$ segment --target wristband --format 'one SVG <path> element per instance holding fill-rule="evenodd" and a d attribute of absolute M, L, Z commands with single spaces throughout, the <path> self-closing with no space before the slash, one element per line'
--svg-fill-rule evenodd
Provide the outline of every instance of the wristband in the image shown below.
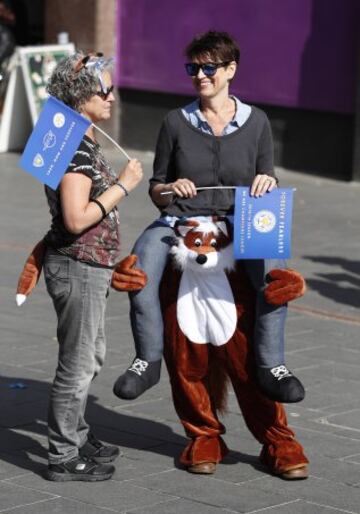
<path fill-rule="evenodd" d="M 89 201 L 95 203 L 100 209 L 102 213 L 102 219 L 104 219 L 107 215 L 106 209 L 105 208 L 102 203 L 98 200 L 94 199 L 90 199 Z"/>
<path fill-rule="evenodd" d="M 116 185 L 120 187 L 123 191 L 125 195 L 125 196 L 129 196 L 129 193 L 125 186 L 123 186 L 120 182 L 116 181 L 114 185 Z"/>

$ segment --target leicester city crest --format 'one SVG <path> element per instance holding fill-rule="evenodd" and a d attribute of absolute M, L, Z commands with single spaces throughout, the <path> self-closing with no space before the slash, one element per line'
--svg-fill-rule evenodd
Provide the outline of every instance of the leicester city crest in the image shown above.
<path fill-rule="evenodd" d="M 255 215 L 253 221 L 253 225 L 256 230 L 261 233 L 267 233 L 273 230 L 276 224 L 276 217 L 274 213 L 268 210 L 259 210 Z"/>

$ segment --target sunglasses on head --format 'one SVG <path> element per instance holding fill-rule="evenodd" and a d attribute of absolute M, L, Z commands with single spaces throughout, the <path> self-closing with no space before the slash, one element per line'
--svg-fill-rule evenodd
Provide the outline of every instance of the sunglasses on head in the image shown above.
<path fill-rule="evenodd" d="M 107 100 L 107 99 L 111 92 L 112 93 L 114 89 L 114 85 L 112 85 L 107 88 L 96 92 L 95 94 L 104 100 L 104 101 Z"/>
<path fill-rule="evenodd" d="M 193 77 L 198 75 L 200 69 L 201 69 L 205 76 L 209 77 L 215 75 L 216 72 L 219 67 L 223 67 L 228 65 L 231 62 L 229 61 L 225 62 L 215 63 L 206 63 L 200 64 L 191 62 L 187 63 L 185 63 L 185 68 L 188 75 Z"/>
<path fill-rule="evenodd" d="M 82 68 L 86 67 L 86 65 L 91 58 L 99 58 L 103 57 L 103 53 L 99 52 L 95 53 L 94 52 L 90 52 L 82 58 L 78 60 L 75 64 L 74 69 L 74 73 L 78 73 Z"/>

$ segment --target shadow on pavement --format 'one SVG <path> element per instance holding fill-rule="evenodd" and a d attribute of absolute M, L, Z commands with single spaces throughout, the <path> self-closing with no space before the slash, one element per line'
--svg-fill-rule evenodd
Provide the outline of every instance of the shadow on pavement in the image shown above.
<path fill-rule="evenodd" d="M 311 278 L 307 279 L 307 283 L 310 288 L 316 291 L 323 296 L 328 298 L 336 302 L 357 308 L 360 304 L 360 261 L 351 260 L 340 257 L 314 256 L 304 256 L 303 258 L 316 263 L 324 264 L 330 266 L 335 266 L 343 271 L 317 273 L 317 278 Z"/>
<path fill-rule="evenodd" d="M 41 440 L 47 437 L 47 403 L 50 392 L 51 383 L 18 377 L 0 376 L 0 405 L 1 409 L 0 428 L 0 460 L 32 472 L 38 475 L 43 476 L 47 463 L 47 443 Z M 86 419 L 96 434 L 104 443 L 117 445 L 121 447 L 159 454 L 173 458 L 173 464 L 176 468 L 183 469 L 179 461 L 179 456 L 182 450 L 186 445 L 188 440 L 184 437 L 177 434 L 167 424 L 148 419 L 133 416 L 104 407 L 97 402 L 97 397 L 89 394 L 86 415 Z M 242 453 L 231 450 L 223 462 L 224 465 L 232 465 L 240 462 L 250 465 L 254 468 L 266 472 L 266 468 L 260 464 L 257 456 Z M 38 395 L 42 398 L 35 402 L 30 399 Z"/>

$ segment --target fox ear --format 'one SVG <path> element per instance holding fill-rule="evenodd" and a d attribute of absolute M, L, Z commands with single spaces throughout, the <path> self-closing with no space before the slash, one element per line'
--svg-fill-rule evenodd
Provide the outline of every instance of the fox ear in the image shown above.
<path fill-rule="evenodd" d="M 216 225 L 221 232 L 227 237 L 229 237 L 229 234 L 227 225 L 225 221 L 218 221 L 216 224 Z"/>
<path fill-rule="evenodd" d="M 199 222 L 195 220 L 191 219 L 189 219 L 185 221 L 179 220 L 175 223 L 174 228 L 176 235 L 180 236 L 184 238 L 188 232 L 198 226 L 199 226 Z"/>

